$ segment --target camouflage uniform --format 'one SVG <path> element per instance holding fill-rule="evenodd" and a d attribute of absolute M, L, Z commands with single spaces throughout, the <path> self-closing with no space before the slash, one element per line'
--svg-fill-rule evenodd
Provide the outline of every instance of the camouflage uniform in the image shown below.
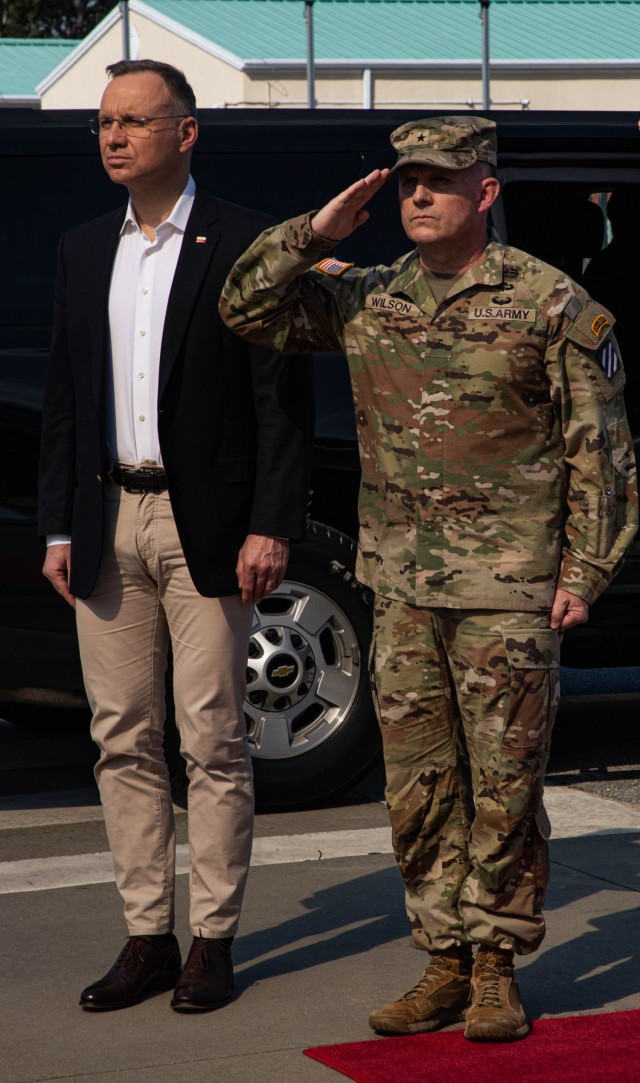
<path fill-rule="evenodd" d="M 550 828 L 542 803 L 543 779 L 559 694 L 559 634 L 548 627 L 548 615 L 517 611 L 505 613 L 414 607 L 377 595 L 373 658 L 374 688 L 381 724 L 387 781 L 386 793 L 396 857 L 405 885 L 405 899 L 415 946 L 438 952 L 469 940 L 515 948 L 524 954 L 535 949 L 545 933 L 541 910 L 548 878 L 547 840 Z"/>
<path fill-rule="evenodd" d="M 265 231 L 238 262 L 228 278 L 221 304 L 222 317 L 237 333 L 282 352 L 342 349 L 349 359 L 362 469 L 358 577 L 377 593 L 373 667 L 387 772 L 387 798 L 415 945 L 437 951 L 470 940 L 533 951 L 545 932 L 540 910 L 548 877 L 542 783 L 558 696 L 559 635 L 549 628 L 549 614 L 558 586 L 593 603 L 615 573 L 637 527 L 637 494 L 632 444 L 621 393 L 625 379 L 612 333 L 613 317 L 564 274 L 527 254 L 490 239 L 483 254 L 436 304 L 415 250 L 391 265 L 360 269 L 326 257 L 332 245 L 312 234 L 310 213 Z M 469 117 L 470 139 L 450 119 L 432 139 L 425 160 L 437 163 L 441 138 L 447 168 L 465 168 L 476 160 L 490 160 Z M 420 159 L 420 121 L 394 132 L 396 149 Z"/>

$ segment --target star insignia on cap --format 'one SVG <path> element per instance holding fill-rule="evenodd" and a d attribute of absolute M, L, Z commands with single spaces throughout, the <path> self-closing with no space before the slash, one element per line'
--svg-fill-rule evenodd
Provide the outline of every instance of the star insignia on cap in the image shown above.
<path fill-rule="evenodd" d="M 418 135 L 417 140 L 419 142 L 424 142 L 425 137 L 424 134 L 425 133 L 422 133 Z"/>

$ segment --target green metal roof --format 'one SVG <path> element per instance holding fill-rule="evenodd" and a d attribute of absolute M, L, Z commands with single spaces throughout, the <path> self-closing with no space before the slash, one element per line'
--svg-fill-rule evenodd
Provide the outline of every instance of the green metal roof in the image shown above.
<path fill-rule="evenodd" d="M 79 44 L 79 40 L 18 39 L 0 38 L 0 97 L 21 98 L 36 96 L 35 87 Z"/>
<path fill-rule="evenodd" d="M 320 60 L 478 60 L 481 52 L 480 6 L 477 0 L 316 0 L 313 10 L 315 59 Z M 492 0 L 490 11 L 491 60 L 549 61 L 618 59 L 640 62 L 640 0 Z M 285 59 L 302 61 L 306 55 L 306 29 L 303 0 L 142 0 L 137 10 L 150 9 L 243 60 Z"/>

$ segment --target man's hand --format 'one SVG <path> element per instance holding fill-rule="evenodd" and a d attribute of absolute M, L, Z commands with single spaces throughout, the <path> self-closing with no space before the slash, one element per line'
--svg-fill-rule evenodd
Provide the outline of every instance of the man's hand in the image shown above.
<path fill-rule="evenodd" d="M 564 590 L 558 589 L 555 595 L 551 613 L 550 624 L 552 629 L 556 629 L 563 632 L 574 626 L 587 622 L 589 618 L 589 604 L 580 597 Z"/>
<path fill-rule="evenodd" d="M 45 577 L 49 579 L 56 591 L 74 608 L 76 604 L 75 598 L 69 591 L 69 583 L 71 560 L 71 544 L 54 544 L 47 548 L 45 561 L 42 570 Z"/>
<path fill-rule="evenodd" d="M 338 241 L 347 237 L 370 217 L 368 210 L 364 209 L 365 205 L 386 182 L 389 175 L 389 169 L 374 170 L 366 177 L 356 182 L 324 206 L 312 219 L 311 225 L 314 233 L 323 239 Z"/>
<path fill-rule="evenodd" d="M 289 552 L 288 540 L 274 537 L 250 534 L 246 539 L 240 551 L 236 568 L 238 583 L 242 593 L 242 601 L 255 604 L 276 588 L 283 580 L 287 564 Z"/>

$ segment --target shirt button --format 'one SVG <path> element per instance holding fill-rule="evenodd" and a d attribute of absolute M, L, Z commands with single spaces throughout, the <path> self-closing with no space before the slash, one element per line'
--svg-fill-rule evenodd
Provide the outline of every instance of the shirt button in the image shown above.
<path fill-rule="evenodd" d="M 146 332 L 143 328 L 140 332 L 140 334 L 143 338 L 146 334 Z"/>
<path fill-rule="evenodd" d="M 147 288 L 142 288 L 142 291 L 141 291 L 143 295 L 147 295 L 149 291 L 148 290 Z"/>
<path fill-rule="evenodd" d="M 143 415 L 139 415 L 139 421 L 143 422 L 145 420 L 145 416 Z"/>
<path fill-rule="evenodd" d="M 138 372 L 138 374 L 137 374 L 139 379 L 143 379 L 145 374 L 143 373 L 145 372 Z"/>

